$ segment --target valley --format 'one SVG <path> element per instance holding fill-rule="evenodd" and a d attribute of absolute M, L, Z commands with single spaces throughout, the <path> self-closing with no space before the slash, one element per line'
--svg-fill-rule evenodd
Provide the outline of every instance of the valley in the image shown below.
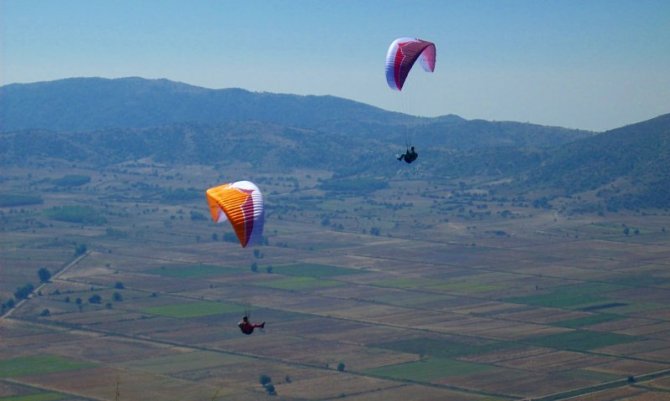
<path fill-rule="evenodd" d="M 0 323 L 0 400 L 255 400 L 274 395 L 283 400 L 522 400 L 631 400 L 664 399 L 670 391 L 670 214 L 664 209 L 627 210 L 616 213 L 578 213 L 570 207 L 574 197 L 553 198 L 551 206 L 506 191 L 505 182 L 480 176 L 438 178 L 421 173 L 421 164 L 400 167 L 387 175 L 339 176 L 328 169 L 262 168 L 235 160 L 214 165 L 160 163 L 147 158 L 102 166 L 53 158 L 3 168 L 0 228 L 3 316 Z M 241 249 L 228 225 L 211 223 L 204 194 L 205 188 L 243 178 L 256 182 L 266 199 L 265 245 Z M 266 321 L 266 329 L 245 337 L 235 324 L 247 310 L 254 321 Z M 7 302 L 27 282 L 38 288 L 26 301 L 8 309 Z M 36 272 L 44 266 L 53 274 L 41 287 Z"/>

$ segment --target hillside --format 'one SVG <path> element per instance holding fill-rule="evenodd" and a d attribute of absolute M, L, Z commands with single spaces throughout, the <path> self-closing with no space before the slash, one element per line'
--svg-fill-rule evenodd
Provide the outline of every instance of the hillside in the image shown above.
<path fill-rule="evenodd" d="M 350 150 L 350 140 L 347 136 L 334 134 L 320 137 L 323 133 L 314 130 L 291 128 L 264 123 L 250 122 L 243 124 L 222 124 L 214 126 L 194 124 L 175 124 L 154 128 L 112 129 L 89 132 L 56 132 L 44 130 L 29 130 L 0 134 L 0 164 L 19 165 L 45 159 L 59 159 L 89 163 L 103 167 L 108 165 L 146 158 L 172 166 L 193 164 L 222 165 L 233 163 L 243 163 L 255 166 L 262 170 L 281 170 L 307 167 L 336 170 L 339 164 L 346 165 L 346 160 L 357 159 L 370 152 L 368 148 L 380 145 L 372 141 L 358 140 L 356 149 Z"/>
<path fill-rule="evenodd" d="M 514 165 L 527 158 L 522 154 L 528 149 L 548 148 L 592 135 L 585 131 L 511 122 L 470 121 L 454 115 L 432 118 L 420 118 L 386 111 L 353 101 L 327 96 L 301 96 L 250 92 L 240 89 L 213 90 L 165 80 L 81 78 L 73 78 L 58 81 L 10 85 L 0 88 L 0 142 L 4 151 L 0 155 L 0 162 L 12 164 L 42 157 L 87 161 L 102 165 L 141 158 L 184 163 L 209 163 L 213 160 L 249 162 L 270 168 L 299 168 L 307 165 L 331 170 L 344 175 L 365 171 L 376 174 L 388 174 L 398 167 L 391 155 L 402 150 L 407 138 L 412 138 L 423 155 L 433 160 L 427 167 L 429 171 L 454 175 L 472 174 L 490 171 L 508 171 L 509 160 L 498 160 L 514 153 Z M 504 149 L 500 156 L 496 150 L 476 151 L 483 148 Z"/>
<path fill-rule="evenodd" d="M 564 145 L 549 153 L 538 169 L 531 171 L 526 183 L 537 188 L 559 188 L 569 195 L 589 191 L 597 191 L 597 196 L 605 202 L 608 209 L 615 210 L 621 207 L 629 208 L 644 207 L 669 207 L 670 200 L 670 113 L 650 120 L 612 130 L 592 137 Z"/>
<path fill-rule="evenodd" d="M 255 93 L 240 89 L 213 90 L 162 79 L 152 80 L 132 77 L 119 79 L 77 78 L 27 84 L 12 84 L 0 88 L 2 131 L 11 131 L 25 129 L 46 129 L 58 131 L 85 131 L 114 128 L 141 128 L 179 123 L 194 123 L 215 124 L 248 121 L 315 127 L 335 121 L 349 121 L 361 124 L 383 124 L 415 121 L 412 117 L 391 113 L 360 103 L 330 96 L 303 96 L 266 93 Z"/>
<path fill-rule="evenodd" d="M 591 132 L 528 124 L 477 120 L 469 121 L 453 115 L 434 118 L 421 118 L 387 111 L 355 101 L 329 96 L 305 96 L 251 92 L 240 89 L 208 89 L 166 80 L 150 80 L 139 78 L 106 79 L 98 78 L 72 78 L 57 81 L 8 85 L 0 88 L 0 132 L 34 129 L 64 132 L 78 132 L 117 129 L 159 127 L 175 124 L 217 125 L 256 122 L 294 128 L 318 130 L 325 133 L 348 134 L 353 138 L 380 139 L 403 143 L 408 136 L 427 145 L 439 145 L 460 148 L 470 148 L 503 144 L 519 146 L 552 146 L 589 136 Z"/>
<path fill-rule="evenodd" d="M 408 137 L 417 147 L 421 156 L 411 171 L 416 177 L 466 180 L 479 177 L 515 183 L 504 188 L 510 196 L 532 192 L 545 194 L 551 198 L 589 193 L 584 202 L 591 202 L 595 209 L 617 210 L 621 208 L 666 207 L 670 205 L 669 151 L 670 114 L 599 134 L 592 132 L 506 121 L 467 120 L 454 115 L 431 118 L 420 118 L 387 111 L 357 102 L 330 96 L 304 96 L 251 92 L 240 89 L 213 90 L 165 80 L 81 78 L 72 78 L 58 81 L 7 85 L 0 89 L 0 164 L 15 165 L 50 159 L 59 159 L 103 166 L 141 159 L 150 159 L 171 165 L 243 163 L 265 171 L 313 168 L 329 171 L 340 177 L 376 176 L 390 178 L 397 174 L 400 166 L 393 155 L 403 149 Z"/>

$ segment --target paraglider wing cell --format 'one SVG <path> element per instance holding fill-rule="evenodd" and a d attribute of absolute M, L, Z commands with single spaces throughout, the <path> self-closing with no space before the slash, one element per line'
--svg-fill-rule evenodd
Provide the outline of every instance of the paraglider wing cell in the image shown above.
<path fill-rule="evenodd" d="M 251 244 L 258 243 L 262 236 L 264 221 L 264 216 L 263 199 L 262 194 L 256 185 L 248 181 L 240 181 L 230 184 L 226 184 L 211 188 L 206 191 L 207 199 L 210 209 L 211 216 L 213 221 L 219 223 L 229 220 L 243 248 Z"/>
<path fill-rule="evenodd" d="M 386 60 L 386 74 L 387 82 L 390 88 L 396 90 L 402 90 L 405 81 L 414 64 L 419 60 L 424 70 L 430 72 L 434 72 L 436 57 L 436 49 L 434 43 L 419 39 L 407 38 L 399 38 L 392 42 L 388 50 Z"/>

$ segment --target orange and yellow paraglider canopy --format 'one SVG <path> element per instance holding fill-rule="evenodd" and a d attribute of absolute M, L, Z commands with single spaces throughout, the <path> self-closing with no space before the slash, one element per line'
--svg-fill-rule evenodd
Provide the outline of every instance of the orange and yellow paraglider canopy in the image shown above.
<path fill-rule="evenodd" d="M 229 220 L 243 248 L 251 244 L 259 243 L 262 237 L 264 218 L 263 198 L 262 194 L 256 185 L 249 181 L 240 181 L 232 183 L 226 184 L 210 188 L 206 191 L 207 200 L 210 208 L 211 216 L 213 221 L 218 223 Z"/>

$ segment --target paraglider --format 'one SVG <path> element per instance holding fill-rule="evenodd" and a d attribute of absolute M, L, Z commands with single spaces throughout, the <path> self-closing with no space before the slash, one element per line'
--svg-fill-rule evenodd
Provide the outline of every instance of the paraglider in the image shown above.
<path fill-rule="evenodd" d="M 249 322 L 249 318 L 245 315 L 242 319 L 238 324 L 238 326 L 242 332 L 246 335 L 248 335 L 252 334 L 255 328 L 259 328 L 263 329 L 265 325 L 265 322 L 259 323 L 253 323 Z"/>
<path fill-rule="evenodd" d="M 424 70 L 428 72 L 433 72 L 435 68 L 436 56 L 436 48 L 434 43 L 419 39 L 404 37 L 396 39 L 392 42 L 388 50 L 386 58 L 385 72 L 388 85 L 392 90 L 402 91 L 405 82 L 417 59 Z M 403 160 L 409 164 L 413 162 L 418 156 L 413 146 L 408 145 L 406 152 L 398 156 L 397 160 Z"/>
<path fill-rule="evenodd" d="M 418 157 L 418 153 L 415 150 L 414 146 L 411 146 L 411 148 L 407 150 L 404 154 L 399 155 L 397 158 L 399 161 L 402 160 L 409 164 L 413 162 Z"/>
<path fill-rule="evenodd" d="M 433 72 L 435 67 L 436 55 L 436 48 L 434 43 L 420 39 L 406 38 L 395 39 L 391 44 L 388 50 L 386 60 L 386 76 L 388 85 L 391 89 L 401 91 L 404 85 L 406 79 L 410 71 L 418 59 L 424 70 L 428 72 Z"/>
<path fill-rule="evenodd" d="M 205 192 L 213 221 L 217 223 L 228 221 L 230 222 L 242 247 L 246 247 L 261 242 L 264 223 L 264 210 L 262 194 L 256 185 L 249 181 L 239 181 L 210 188 Z"/>
<path fill-rule="evenodd" d="M 206 196 L 209 206 L 212 219 L 215 223 L 230 222 L 240 243 L 243 248 L 261 242 L 264 224 L 264 212 L 263 197 L 258 187 L 250 181 L 237 181 L 237 182 L 225 184 L 207 189 Z M 255 328 L 264 328 L 266 323 L 251 323 L 248 318 L 250 313 L 246 312 L 238 326 L 245 335 L 251 335 Z"/>

